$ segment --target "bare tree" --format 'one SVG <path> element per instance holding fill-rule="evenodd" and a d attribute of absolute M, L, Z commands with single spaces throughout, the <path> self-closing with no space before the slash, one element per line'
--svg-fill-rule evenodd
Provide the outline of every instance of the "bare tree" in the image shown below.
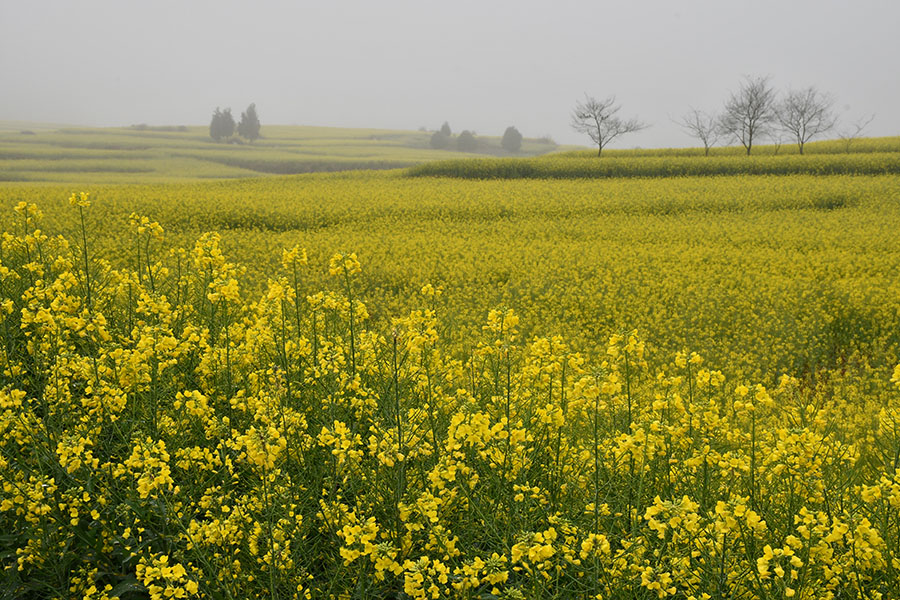
<path fill-rule="evenodd" d="M 711 148 L 718 140 L 720 135 L 719 118 L 694 108 L 692 108 L 680 120 L 675 122 L 693 137 L 699 139 L 702 143 L 704 147 L 706 156 L 708 156 Z"/>
<path fill-rule="evenodd" d="M 784 98 L 776 107 L 777 118 L 783 131 L 789 135 L 798 145 L 799 153 L 803 154 L 805 144 L 815 137 L 826 133 L 835 127 L 836 121 L 832 108 L 835 101 L 830 95 L 820 93 L 815 87 L 811 86 L 801 90 L 789 90 Z"/>
<path fill-rule="evenodd" d="M 875 115 L 873 114 L 867 117 L 862 117 L 849 126 L 850 127 L 839 133 L 839 138 L 845 143 L 845 151 L 849 152 L 852 142 L 861 137 L 864 130 L 874 119 Z"/>
<path fill-rule="evenodd" d="M 610 96 L 601 101 L 586 95 L 585 100 L 577 102 L 572 115 L 571 125 L 577 132 L 587 134 L 598 147 L 598 157 L 602 155 L 602 150 L 617 137 L 646 128 L 648 126 L 634 118 L 626 120 L 617 115 L 621 107 L 616 105 L 615 96 Z"/>
<path fill-rule="evenodd" d="M 753 78 L 747 77 L 736 93 L 732 93 L 725 104 L 724 112 L 720 120 L 720 132 L 740 142 L 746 150 L 747 155 L 751 154 L 753 142 L 770 134 L 776 119 L 776 95 L 769 82 L 769 77 L 759 77 Z"/>

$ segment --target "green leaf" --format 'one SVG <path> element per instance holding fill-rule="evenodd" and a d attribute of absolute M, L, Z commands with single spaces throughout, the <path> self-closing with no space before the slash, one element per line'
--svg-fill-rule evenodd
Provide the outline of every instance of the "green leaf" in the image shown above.
<path fill-rule="evenodd" d="M 111 591 L 109 595 L 111 597 L 120 597 L 124 594 L 131 592 L 146 592 L 147 588 L 135 579 L 128 579 L 115 586 Z"/>

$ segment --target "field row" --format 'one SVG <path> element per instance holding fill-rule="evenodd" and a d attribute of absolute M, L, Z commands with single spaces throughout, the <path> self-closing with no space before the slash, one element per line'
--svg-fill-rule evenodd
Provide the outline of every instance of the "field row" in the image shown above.
<path fill-rule="evenodd" d="M 408 172 L 411 176 L 450 177 L 476 179 L 562 179 L 595 178 L 711 176 L 732 175 L 787 175 L 798 174 L 821 175 L 852 174 L 867 175 L 900 173 L 900 152 L 872 152 L 871 153 L 758 156 L 725 155 L 721 156 L 644 156 L 631 153 L 600 158 L 582 153 L 557 155 L 527 159 L 494 159 L 472 158 L 435 161 L 413 166 Z"/>

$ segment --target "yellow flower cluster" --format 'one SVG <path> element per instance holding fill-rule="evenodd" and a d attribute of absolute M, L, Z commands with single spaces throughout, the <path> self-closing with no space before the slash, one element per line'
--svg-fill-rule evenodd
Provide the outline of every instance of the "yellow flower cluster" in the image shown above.
<path fill-rule="evenodd" d="M 361 267 L 357 257 L 356 253 L 338 253 L 333 256 L 329 262 L 329 273 L 332 275 L 353 275 L 361 272 Z"/>
<path fill-rule="evenodd" d="M 80 208 L 86 208 L 90 206 L 89 194 L 85 192 L 75 193 L 73 192 L 69 198 L 69 205 Z"/>
<path fill-rule="evenodd" d="M 116 476 L 131 471 L 136 479 L 136 488 L 140 498 L 147 499 L 151 494 L 155 495 L 161 492 L 172 491 L 173 481 L 169 464 L 170 458 L 163 440 L 153 441 L 150 437 L 136 443 L 130 456 L 122 462 L 122 466 L 115 471 Z"/>
<path fill-rule="evenodd" d="M 168 555 L 150 557 L 149 561 L 143 559 L 136 565 L 136 576 L 146 586 L 152 600 L 162 600 L 179 599 L 193 597 L 197 594 L 198 588 L 197 582 L 190 578 L 188 571 L 182 564 L 176 563 L 170 565 Z"/>
<path fill-rule="evenodd" d="M 136 213 L 132 213 L 129 217 L 129 222 L 134 232 L 135 232 L 140 236 L 146 233 L 147 234 L 154 239 L 159 240 L 163 238 L 164 231 L 158 222 L 152 221 L 146 216 L 141 216 Z"/>

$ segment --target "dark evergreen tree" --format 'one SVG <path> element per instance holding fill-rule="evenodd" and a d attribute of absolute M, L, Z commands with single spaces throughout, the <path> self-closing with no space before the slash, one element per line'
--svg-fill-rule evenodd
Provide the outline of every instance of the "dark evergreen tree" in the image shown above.
<path fill-rule="evenodd" d="M 260 137 L 260 124 L 254 103 L 251 103 L 245 112 L 242 112 L 240 121 L 237 127 L 238 134 L 252 142 Z"/>
<path fill-rule="evenodd" d="M 209 129 L 210 137 L 216 141 L 220 140 L 222 136 L 221 132 L 222 112 L 218 106 L 215 110 L 211 120 Z"/>
<path fill-rule="evenodd" d="M 514 127 L 510 126 L 505 131 L 501 140 L 501 146 L 508 152 L 513 153 L 517 152 L 521 149 L 523 138 L 522 134 Z"/>
<path fill-rule="evenodd" d="M 452 134 L 452 132 L 448 122 L 445 121 L 441 127 L 440 132 L 449 138 Z"/>
<path fill-rule="evenodd" d="M 234 134 L 235 126 L 235 122 L 231 113 L 230 107 L 222 111 L 217 107 L 213 115 L 210 125 L 210 135 L 214 140 L 218 141 L 224 138 L 229 138 Z"/>
<path fill-rule="evenodd" d="M 222 133 L 224 138 L 229 138 L 234 135 L 235 129 L 235 121 L 233 117 L 231 112 L 231 108 L 227 108 L 223 111 L 222 124 Z"/>

